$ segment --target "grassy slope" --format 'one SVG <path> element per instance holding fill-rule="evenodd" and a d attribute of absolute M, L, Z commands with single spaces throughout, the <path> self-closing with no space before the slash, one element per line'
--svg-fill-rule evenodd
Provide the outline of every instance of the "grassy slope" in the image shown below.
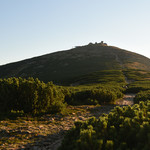
<path fill-rule="evenodd" d="M 52 81 L 54 81 L 54 83 L 63 83 L 67 82 L 71 83 L 73 79 L 78 78 L 83 75 L 102 70 L 119 70 L 122 68 L 133 68 L 146 70 L 150 70 L 150 59 L 147 58 L 143 56 L 124 50 L 115 47 L 109 46 L 101 46 L 98 44 L 92 44 L 94 45 L 89 45 L 78 47 L 75 48 L 67 51 L 63 51 L 45 55 L 38 57 L 22 61 L 15 63 L 8 64 L 0 67 L 0 77 L 8 77 L 12 76 L 19 77 L 19 76 L 23 77 L 27 77 L 31 76 L 35 78 L 37 77 L 45 82 Z"/>
<path fill-rule="evenodd" d="M 127 69 L 129 70 L 124 70 L 124 73 L 128 79 L 136 81 L 146 80 L 150 80 L 150 72 L 148 71 L 137 69 L 139 70 L 131 69 Z"/>
<path fill-rule="evenodd" d="M 131 70 L 125 70 L 123 71 L 125 76 L 127 77 L 130 82 L 130 84 L 128 86 L 127 92 L 136 93 L 140 91 L 142 91 L 149 90 L 150 88 L 150 73 L 149 71 L 139 70 L 129 69 Z"/>
<path fill-rule="evenodd" d="M 101 70 L 103 71 L 99 71 L 84 75 L 74 79 L 73 81 L 72 79 L 72 83 L 74 83 L 71 85 L 84 84 L 96 84 L 94 83 L 98 84 L 97 83 L 103 84 L 115 82 L 120 83 L 125 83 L 125 79 L 122 71 L 120 70 Z"/>

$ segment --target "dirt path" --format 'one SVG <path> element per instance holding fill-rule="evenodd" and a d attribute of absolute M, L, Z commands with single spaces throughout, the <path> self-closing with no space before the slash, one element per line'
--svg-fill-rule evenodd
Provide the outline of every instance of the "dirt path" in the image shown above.
<path fill-rule="evenodd" d="M 74 125 L 74 121 L 81 120 L 85 120 L 92 116 L 98 117 L 104 113 L 108 113 L 107 114 L 116 106 L 122 106 L 129 105 L 133 105 L 133 99 L 135 96 L 135 94 L 132 94 L 128 93 L 130 94 L 125 94 L 123 98 L 116 101 L 116 105 L 106 105 L 97 107 L 93 106 L 79 106 L 75 108 L 84 109 L 84 113 L 79 113 L 81 112 L 75 113 L 73 113 L 72 116 L 62 118 L 59 120 L 58 121 L 56 127 L 58 131 L 54 134 L 46 137 L 41 140 L 42 141 L 35 143 L 32 147 L 31 145 L 27 145 L 23 148 L 25 149 L 32 150 L 57 150 L 59 146 L 60 146 L 65 133 L 66 133 L 67 129 L 68 130 Z M 115 55 L 116 62 L 117 60 L 121 67 L 122 68 L 124 68 L 124 66 L 122 62 L 119 58 L 118 55 Z M 127 84 L 131 83 L 133 81 L 128 80 L 124 73 L 125 79 Z M 54 120 L 57 120 L 57 118 L 54 118 Z M 62 126 L 59 125 L 61 124 Z"/>
<path fill-rule="evenodd" d="M 133 105 L 133 100 L 135 96 L 135 94 L 129 93 L 131 94 L 127 93 L 129 94 L 125 94 L 123 98 L 116 101 L 116 105 Z"/>
<path fill-rule="evenodd" d="M 116 101 L 116 105 L 106 105 L 97 107 L 93 107 L 89 106 L 85 107 L 86 113 L 86 117 L 85 115 L 78 117 L 77 115 L 76 120 L 85 120 L 92 116 L 95 116 L 97 118 L 104 113 L 108 114 L 115 106 L 119 106 L 134 105 L 133 100 L 135 96 L 135 94 L 129 93 L 127 94 L 125 94 L 123 98 Z M 58 148 L 61 144 L 63 137 L 63 135 L 61 135 L 57 140 L 53 142 L 49 148 L 49 150 L 57 150 Z M 122 62 L 119 58 L 118 55 L 115 55 L 116 62 L 117 60 L 118 62 L 122 68 L 125 68 Z M 131 83 L 132 82 L 134 81 L 128 79 L 125 75 L 124 73 L 124 75 L 125 79 L 127 84 Z M 66 126 L 68 125 L 66 121 L 65 127 Z M 46 150 L 44 149 L 47 147 L 43 148 L 43 150 Z M 70 129 L 70 128 L 71 127 L 67 128 Z"/>
<path fill-rule="evenodd" d="M 90 115 L 88 116 L 94 116 L 98 118 L 98 117 L 104 113 L 108 114 L 113 108 L 117 105 L 118 106 L 133 105 L 133 99 L 135 96 L 135 94 L 125 94 L 123 98 L 119 100 L 117 100 L 116 105 L 109 105 L 102 106 L 98 107 L 88 108 L 89 111 L 90 109 Z M 57 150 L 58 148 L 61 144 L 61 140 L 59 140 L 59 141 L 56 145 L 54 144 L 51 150 Z M 62 140 L 62 137 L 61 138 Z"/>
<path fill-rule="evenodd" d="M 55 134 L 45 137 L 41 141 L 34 144 L 34 146 L 28 145 L 27 145 L 23 148 L 26 150 L 57 150 L 59 146 L 60 146 L 65 133 L 66 133 L 67 129 L 68 130 L 73 126 L 74 122 L 75 121 L 79 120 L 83 120 L 83 121 L 87 119 L 92 116 L 98 117 L 104 113 L 108 113 L 107 114 L 117 105 L 123 106 L 126 105 L 132 105 L 133 103 L 133 99 L 135 95 L 133 94 L 126 94 L 124 97 L 116 102 L 116 105 L 108 105 L 96 107 L 92 106 L 78 106 L 78 108 L 86 110 L 85 111 L 85 112 L 81 114 L 79 111 L 77 114 L 73 114 L 72 116 L 63 118 L 63 121 L 62 119 L 58 120 L 57 124 L 58 132 Z M 58 124 L 62 124 L 63 126 L 59 127 L 61 126 Z M 54 119 L 56 119 L 55 117 Z"/>
<path fill-rule="evenodd" d="M 76 107 L 70 106 L 68 109 L 71 111 L 65 116 L 60 114 L 52 115 L 47 115 L 43 116 L 37 120 L 33 120 L 35 119 L 29 117 L 28 119 L 19 118 L 15 120 L 4 120 L 0 121 L 0 149 L 3 150 L 53 150 L 57 150 L 60 145 L 65 134 L 74 124 L 74 121 L 81 120 L 83 121 L 87 119 L 92 116 L 94 116 L 97 118 L 104 113 L 108 113 L 117 105 L 123 106 L 124 105 L 131 105 L 133 104 L 133 100 L 134 94 L 126 94 L 124 97 L 116 102 L 116 105 L 92 106 L 74 106 Z"/>
<path fill-rule="evenodd" d="M 57 123 L 57 128 L 58 132 L 55 134 L 50 135 L 45 137 L 38 142 L 31 145 L 29 144 L 26 145 L 19 150 L 23 150 L 21 149 L 26 150 L 57 150 L 59 146 L 60 146 L 64 136 L 67 131 L 74 125 L 74 121 L 81 120 L 83 121 L 91 117 L 92 116 L 98 117 L 104 113 L 109 113 L 114 107 L 114 105 L 110 105 L 106 106 L 101 106 L 97 107 L 91 106 L 79 106 L 87 111 L 85 113 L 81 115 L 80 113 L 75 115 L 75 114 L 71 117 L 66 117 L 61 121 L 61 125 L 63 121 L 63 126 L 58 125 L 60 124 L 59 120 Z"/>

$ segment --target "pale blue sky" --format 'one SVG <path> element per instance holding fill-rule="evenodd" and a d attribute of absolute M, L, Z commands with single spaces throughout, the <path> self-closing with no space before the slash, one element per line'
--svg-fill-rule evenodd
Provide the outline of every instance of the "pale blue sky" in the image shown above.
<path fill-rule="evenodd" d="M 103 40 L 110 45 L 116 46 L 125 49 L 144 55 L 150 58 L 150 0 L 0 0 L 0 64 L 3 64 L 37 56 L 57 51 L 70 49 L 75 46 L 85 45 L 91 42 L 99 42 Z"/>

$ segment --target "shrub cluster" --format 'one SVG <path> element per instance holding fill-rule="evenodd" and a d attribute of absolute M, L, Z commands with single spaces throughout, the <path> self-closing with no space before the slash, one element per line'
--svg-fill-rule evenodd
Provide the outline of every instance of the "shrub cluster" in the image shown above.
<path fill-rule="evenodd" d="M 126 77 L 132 81 L 136 81 L 147 80 L 149 77 L 150 79 L 150 72 L 144 70 L 136 69 L 128 69 L 126 70 L 127 69 L 123 70 L 124 73 Z"/>
<path fill-rule="evenodd" d="M 134 99 L 134 103 L 139 103 L 139 101 L 145 101 L 150 100 L 150 90 L 146 90 L 148 91 L 141 91 L 138 93 L 136 95 Z"/>
<path fill-rule="evenodd" d="M 103 70 L 95 72 L 88 74 L 84 75 L 77 78 L 74 78 L 76 79 L 72 82 L 76 83 L 80 83 L 81 86 L 81 84 L 83 85 L 88 84 L 99 83 L 103 83 L 105 84 L 110 83 L 114 84 L 113 83 L 117 84 L 115 83 L 125 84 L 125 79 L 122 71 L 120 70 Z"/>
<path fill-rule="evenodd" d="M 18 111 L 23 111 L 26 113 L 32 113 L 36 114 L 50 112 L 57 112 L 61 111 L 64 107 L 65 106 L 63 102 L 64 100 L 64 94 L 51 82 L 50 82 L 46 84 L 37 79 L 29 78 L 28 79 L 16 78 L 12 77 L 14 78 L 2 79 L 0 79 L 0 112 L 10 112 L 11 110 Z"/>
<path fill-rule="evenodd" d="M 92 104 L 113 104 L 116 99 L 123 97 L 123 88 L 118 87 L 109 87 L 108 89 L 108 86 L 94 87 L 90 86 L 90 88 L 86 87 L 88 88 L 80 89 L 82 88 L 74 89 L 69 89 L 65 88 L 63 91 L 63 92 L 65 96 L 65 100 L 68 104 L 75 105 L 80 105 L 87 104 L 85 105 Z"/>
<path fill-rule="evenodd" d="M 150 90 L 150 81 L 136 81 L 132 83 L 128 86 L 127 92 L 137 93 L 141 91 L 143 91 Z"/>
<path fill-rule="evenodd" d="M 59 149 L 60 150 L 126 150 L 130 149 L 135 150 L 149 150 L 150 144 L 150 101 L 145 101 L 147 102 L 141 102 L 132 106 L 125 106 L 122 108 L 118 106 L 113 109 L 109 114 L 105 114 L 98 119 L 94 117 L 88 120 L 83 122 L 81 121 L 75 122 L 75 126 L 67 133 Z"/>

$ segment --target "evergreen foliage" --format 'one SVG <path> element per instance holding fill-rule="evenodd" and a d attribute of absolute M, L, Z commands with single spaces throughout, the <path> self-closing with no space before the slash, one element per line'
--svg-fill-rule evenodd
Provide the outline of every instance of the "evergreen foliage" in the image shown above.
<path fill-rule="evenodd" d="M 134 99 L 134 103 L 139 103 L 139 101 L 143 101 L 150 100 L 150 90 L 146 90 L 148 91 L 141 91 L 138 93 L 136 95 Z"/>
<path fill-rule="evenodd" d="M 18 111 L 24 111 L 24 113 L 31 113 L 36 114 L 50 112 L 58 112 L 62 110 L 65 106 L 64 102 L 63 104 L 64 99 L 64 95 L 59 88 L 55 86 L 52 82 L 50 82 L 46 84 L 37 79 L 30 78 L 26 79 L 18 78 L 13 77 L 13 78 L 4 79 L 0 79 L 0 112 L 10 112 L 11 110 Z"/>
<path fill-rule="evenodd" d="M 72 105 L 91 104 L 110 104 L 114 103 L 116 99 L 121 98 L 123 95 L 124 88 L 122 88 L 122 84 L 118 84 L 116 83 L 111 85 L 109 84 L 106 85 L 102 84 L 82 86 L 70 87 L 55 86 L 52 82 L 48 82 L 47 84 L 37 79 L 30 78 L 26 79 L 20 78 L 22 77 L 17 78 L 13 77 L 13 78 L 4 79 L 0 79 L 0 112 L 7 113 L 11 112 L 12 110 L 17 111 L 22 111 L 25 113 L 39 114 L 44 113 L 54 113 L 59 112 L 65 108 L 66 104 L 63 102 L 67 102 L 67 103 Z"/>
<path fill-rule="evenodd" d="M 102 84 L 109 84 L 107 83 L 112 84 L 117 83 L 121 84 L 125 84 L 125 80 L 122 70 L 101 70 L 103 71 L 99 71 L 84 75 L 74 79 L 73 81 L 72 79 L 72 83 L 79 83 L 80 85 L 89 84 L 99 83 Z"/>
<path fill-rule="evenodd" d="M 124 69 L 123 71 L 126 77 L 132 81 L 137 81 L 150 80 L 150 72 L 145 70 L 135 69 L 125 69 L 127 70 Z"/>
<path fill-rule="evenodd" d="M 128 92 L 137 93 L 141 91 L 143 91 L 150 90 L 150 81 L 148 80 L 146 81 L 136 81 L 130 84 L 129 85 L 127 91 Z"/>
<path fill-rule="evenodd" d="M 130 106 L 125 106 L 122 108 L 118 106 L 113 109 L 109 114 L 105 114 L 98 119 L 94 117 L 93 117 L 86 121 L 81 121 L 75 122 L 75 126 L 69 131 L 65 137 L 59 150 L 129 150 L 149 150 L 150 144 L 150 101 L 143 102 L 143 101 L 138 104 L 133 105 L 132 107 Z"/>
<path fill-rule="evenodd" d="M 110 85 L 112 84 L 103 85 L 99 84 L 99 85 L 82 86 L 70 87 L 66 87 L 62 89 L 63 92 L 65 96 L 65 102 L 66 102 L 71 105 L 78 105 L 99 104 L 114 104 L 115 100 L 119 99 L 119 98 L 123 97 L 123 93 L 125 89 L 120 85 L 118 84 Z"/>

